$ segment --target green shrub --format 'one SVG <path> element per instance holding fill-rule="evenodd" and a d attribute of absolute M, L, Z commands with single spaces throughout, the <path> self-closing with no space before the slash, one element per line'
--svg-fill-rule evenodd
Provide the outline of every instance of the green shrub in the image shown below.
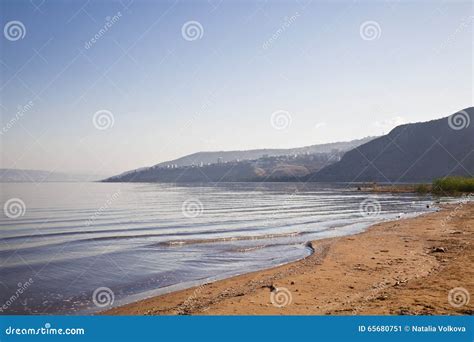
<path fill-rule="evenodd" d="M 434 193 L 443 194 L 467 193 L 474 192 L 474 177 L 447 177 L 434 180 L 432 188 Z"/>

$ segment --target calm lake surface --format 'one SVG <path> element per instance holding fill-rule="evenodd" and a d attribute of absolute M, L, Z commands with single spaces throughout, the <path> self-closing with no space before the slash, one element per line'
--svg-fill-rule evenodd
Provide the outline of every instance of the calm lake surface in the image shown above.
<path fill-rule="evenodd" d="M 367 194 L 342 185 L 282 183 L 238 183 L 194 185 L 148 184 L 140 183 L 2 183 L 1 188 L 2 207 L 9 199 L 18 198 L 25 204 L 21 215 L 2 209 L 0 223 L 0 306 L 4 306 L 0 314 L 19 314 L 88 313 L 109 308 L 93 302 L 94 290 L 107 287 L 113 294 L 113 304 L 109 295 L 107 303 L 115 306 L 139 299 L 218 279 L 282 264 L 308 256 L 313 250 L 305 243 L 312 240 L 357 233 L 375 222 L 409 216 L 432 210 L 425 207 L 431 203 L 431 198 L 407 194 Z"/>

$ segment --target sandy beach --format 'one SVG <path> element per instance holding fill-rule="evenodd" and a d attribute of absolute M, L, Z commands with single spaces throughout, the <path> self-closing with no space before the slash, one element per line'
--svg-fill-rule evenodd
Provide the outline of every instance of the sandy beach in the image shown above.
<path fill-rule="evenodd" d="M 439 211 L 412 218 L 376 224 L 363 233 L 350 236 L 313 241 L 314 253 L 305 259 L 275 268 L 242 275 L 192 288 L 147 299 L 103 312 L 108 315 L 174 315 L 178 314 L 209 315 L 368 315 L 376 314 L 389 315 L 405 314 L 410 315 L 472 315 L 474 298 L 467 302 L 469 294 L 474 294 L 474 250 L 472 246 L 474 235 L 474 202 L 445 205 Z"/>

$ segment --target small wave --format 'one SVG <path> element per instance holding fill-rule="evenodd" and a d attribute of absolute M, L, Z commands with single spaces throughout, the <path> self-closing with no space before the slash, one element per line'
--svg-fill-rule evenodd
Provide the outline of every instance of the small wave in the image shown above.
<path fill-rule="evenodd" d="M 260 246 L 256 246 L 243 248 L 230 249 L 229 252 L 234 253 L 234 252 L 239 253 L 245 253 L 254 251 L 262 249 L 267 247 L 271 247 L 272 246 L 264 245 L 258 245 Z"/>
<path fill-rule="evenodd" d="M 277 243 L 275 244 L 269 244 L 253 246 L 229 249 L 228 252 L 235 253 L 233 252 L 240 253 L 245 253 L 263 249 L 266 248 L 273 248 L 281 246 L 285 246 L 286 247 L 292 244 L 284 243 Z M 299 243 L 293 245 L 299 246 L 303 246 L 308 249 L 310 250 L 311 254 L 315 251 L 311 241 L 307 242 L 303 244 Z"/>
<path fill-rule="evenodd" d="M 240 241 L 257 240 L 270 239 L 286 237 L 293 237 L 301 235 L 301 232 L 290 232 L 292 233 L 270 234 L 251 236 L 241 236 L 227 237 L 207 239 L 198 239 L 180 240 L 176 240 L 161 242 L 157 245 L 166 246 L 176 246 L 198 244 L 226 242 Z"/>

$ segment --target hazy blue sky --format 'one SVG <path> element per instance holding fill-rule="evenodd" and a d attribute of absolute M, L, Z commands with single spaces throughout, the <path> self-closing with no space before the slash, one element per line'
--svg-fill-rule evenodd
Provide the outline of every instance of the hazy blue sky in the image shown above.
<path fill-rule="evenodd" d="M 108 174 L 149 165 L 201 150 L 224 150 L 272 147 L 293 147 L 358 138 L 385 133 L 399 123 L 430 120 L 451 114 L 473 104 L 473 9 L 470 1 L 248 1 L 40 1 L 2 1 L 0 11 L 2 33 L 0 51 L 1 83 L 1 166 L 6 167 L 68 171 L 91 171 Z M 94 113 L 105 110 L 110 111 L 114 124 L 97 129 L 104 121 L 94 121 Z M 285 120 L 272 122 L 272 113 L 283 110 L 283 119 L 292 118 L 289 126 Z M 188 32 L 182 28 L 190 21 L 196 21 Z M 18 114 L 18 105 L 27 107 Z"/>

